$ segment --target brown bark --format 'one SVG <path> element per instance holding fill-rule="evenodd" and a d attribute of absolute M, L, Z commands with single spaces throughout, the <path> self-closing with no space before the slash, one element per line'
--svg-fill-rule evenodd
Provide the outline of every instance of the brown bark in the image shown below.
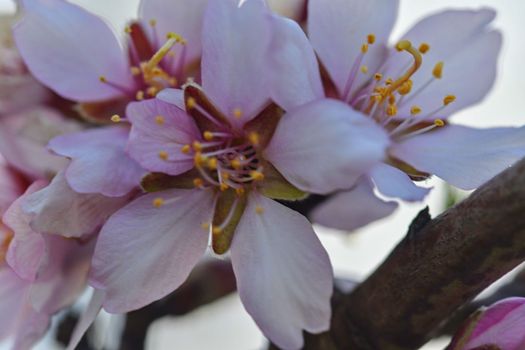
<path fill-rule="evenodd" d="M 307 338 L 306 349 L 358 349 L 403 350 L 416 349 L 423 345 L 454 312 L 499 278 L 525 260 L 525 159 L 496 177 L 473 193 L 470 197 L 427 223 L 414 226 L 383 263 L 368 279 L 348 295 L 334 298 L 332 327 L 329 333 Z M 320 339 L 331 345 L 311 347 L 311 343 Z"/>

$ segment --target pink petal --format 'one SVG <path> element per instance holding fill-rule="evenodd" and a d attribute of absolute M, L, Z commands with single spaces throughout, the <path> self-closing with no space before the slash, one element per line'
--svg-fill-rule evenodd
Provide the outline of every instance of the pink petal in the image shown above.
<path fill-rule="evenodd" d="M 308 32 L 312 43 L 321 61 L 324 65 L 341 94 L 345 91 L 355 62 L 361 52 L 361 47 L 367 40 L 368 34 L 374 34 L 376 38 L 376 43 L 370 46 L 362 64 L 368 66 L 369 74 L 362 74 L 359 70 L 351 90 L 350 96 L 376 72 L 385 57 L 385 46 L 397 16 L 399 0 L 393 0 L 386 1 L 380 0 L 309 0 L 308 5 Z"/>
<path fill-rule="evenodd" d="M 8 265 L 2 265 L 0 268 L 0 298 L 2 301 L 0 304 L 0 340 L 2 340 L 16 332 L 17 324 L 17 317 L 19 313 L 23 308 L 26 300 L 29 283 L 19 278 L 19 277 Z"/>
<path fill-rule="evenodd" d="M 81 124 L 71 119 L 67 119 L 57 111 L 46 107 L 38 106 L 40 107 L 31 108 L 17 114 L 2 117 L 0 120 L 0 151 L 9 164 L 29 177 L 35 179 L 45 178 L 55 173 L 64 168 L 67 162 L 64 158 L 56 155 L 49 151 L 46 146 L 50 139 L 54 137 L 65 133 L 79 131 L 81 128 Z"/>
<path fill-rule="evenodd" d="M 441 106 L 443 98 L 447 95 L 455 95 L 458 99 L 448 106 L 439 117 L 447 117 L 459 110 L 477 103 L 483 99 L 493 86 L 496 76 L 497 64 L 502 42 L 501 34 L 497 31 L 491 30 L 489 26 L 495 16 L 495 11 L 488 9 L 479 10 L 448 10 L 425 18 L 418 23 L 401 38 L 411 40 L 413 44 L 418 46 L 424 42 L 430 44 L 430 50 L 423 57 L 423 64 L 419 71 L 411 78 L 414 82 L 412 91 L 416 91 L 432 78 L 432 71 L 437 62 L 444 61 L 443 79 L 433 81 L 430 86 L 399 109 L 399 115 L 410 115 L 410 109 L 413 104 L 421 107 L 423 111 L 430 112 Z M 410 60 L 405 53 L 401 54 L 393 51 L 393 56 L 389 61 L 389 69 L 385 72 L 386 76 L 398 76 Z"/>
<path fill-rule="evenodd" d="M 20 195 L 24 192 L 26 184 L 25 183 L 26 180 L 21 176 L 10 168 L 0 160 L 0 214 L 3 214 Z"/>
<path fill-rule="evenodd" d="M 367 178 L 362 178 L 353 189 L 335 194 L 325 202 L 321 204 L 312 212 L 311 217 L 314 222 L 324 226 L 343 230 L 352 231 L 380 219 L 390 215 L 398 206 L 396 202 L 390 201 L 386 202 L 380 199 L 374 194 L 372 185 Z"/>
<path fill-rule="evenodd" d="M 149 27 L 149 20 L 156 20 L 155 35 L 154 36 L 157 42 L 163 43 L 168 33 L 173 32 L 182 36 L 186 41 L 185 61 L 188 63 L 200 58 L 202 50 L 201 40 L 203 19 L 208 0 L 175 1 L 159 0 L 142 0 L 140 5 L 139 14 L 139 18 L 143 21 L 146 28 Z M 175 52 L 180 55 L 180 50 Z"/>
<path fill-rule="evenodd" d="M 44 181 L 39 181 L 30 186 L 26 193 L 17 199 L 5 213 L 2 220 L 14 232 L 14 236 L 9 246 L 6 259 L 8 263 L 21 278 L 30 281 L 34 281 L 35 279 L 43 257 L 45 253 L 45 244 L 44 240 L 40 234 L 33 231 L 29 224 L 30 216 L 22 211 L 22 204 L 29 195 L 43 188 L 48 184 Z"/>
<path fill-rule="evenodd" d="M 411 138 L 394 146 L 390 151 L 392 155 L 406 162 L 418 170 L 434 174 L 451 184 L 462 189 L 473 189 L 479 186 L 520 159 L 525 155 L 525 127 L 519 128 L 501 128 L 479 129 L 454 125 L 448 125 L 437 130 Z"/>
<path fill-rule="evenodd" d="M 112 198 L 107 197 L 97 194 L 80 194 L 72 190 L 68 185 L 63 172 L 55 176 L 50 185 L 39 191 L 28 196 L 23 206 L 25 212 L 32 215 L 31 226 L 37 232 L 52 234 L 57 234 L 67 237 L 80 237 L 92 233 L 103 224 L 105 220 L 128 201 L 128 197 Z"/>
<path fill-rule="evenodd" d="M 168 88 L 159 92 L 156 96 L 156 98 L 162 101 L 169 103 L 178 107 L 181 109 L 185 110 L 184 91 L 179 89 L 176 89 Z"/>
<path fill-rule="evenodd" d="M 108 99 L 123 95 L 122 91 L 100 82 L 98 77 L 105 76 L 109 81 L 125 87 L 134 88 L 134 83 L 129 70 L 129 65 L 125 54 L 115 34 L 103 20 L 78 6 L 62 0 L 24 0 L 25 10 L 24 15 L 14 29 L 14 34 L 17 46 L 30 70 L 39 80 L 65 98 L 83 102 Z"/>
<path fill-rule="evenodd" d="M 51 316 L 47 314 L 34 311 L 27 303 L 25 307 L 22 311 L 20 318 L 21 319 L 13 343 L 12 350 L 25 350 L 32 349 L 38 341 L 44 337 L 50 325 Z"/>
<path fill-rule="evenodd" d="M 279 170 L 286 179 L 301 189 L 316 193 L 326 193 L 339 189 L 350 188 L 358 178 L 384 157 L 389 140 L 383 129 L 368 118 L 352 109 L 339 101 L 325 99 L 302 106 L 291 111 L 282 118 L 268 147 L 265 151 L 266 158 Z"/>
<path fill-rule="evenodd" d="M 72 160 L 66 171 L 66 178 L 72 189 L 80 193 L 99 193 L 109 197 L 119 197 L 127 194 L 134 189 L 138 188 L 141 179 L 146 172 L 131 158 L 127 155 L 125 149 L 129 133 L 127 128 L 116 126 L 92 129 L 86 131 L 64 135 L 53 139 L 48 145 L 51 150 L 60 155 L 71 158 Z"/>
<path fill-rule="evenodd" d="M 268 60 L 272 98 L 277 104 L 287 110 L 315 100 L 324 97 L 324 93 L 317 58 L 308 40 L 303 31 L 296 22 L 275 16 L 272 19 L 273 27 L 272 40 L 268 56 Z"/>
<path fill-rule="evenodd" d="M 132 127 L 128 144 L 129 155 L 138 162 L 141 166 L 150 171 L 160 172 L 172 175 L 177 175 L 189 170 L 194 166 L 192 156 L 181 152 L 183 146 L 201 138 L 200 133 L 193 119 L 183 110 L 173 105 L 157 99 L 151 99 L 147 101 L 131 103 L 127 109 L 127 115 L 132 123 Z M 169 158 L 165 160 L 160 158 L 159 152 L 167 152 Z M 155 121 L 158 116 L 162 117 L 163 123 Z"/>
<path fill-rule="evenodd" d="M 221 1 L 211 1 L 206 12 L 203 31 L 202 81 L 204 90 L 213 101 L 231 121 L 235 125 L 240 126 L 257 115 L 269 102 L 270 96 L 265 78 L 266 54 L 271 39 L 268 13 L 262 0 L 246 0 L 240 8 L 237 0 L 223 0 Z M 235 118 L 234 116 L 237 109 L 241 111 L 241 118 Z"/>
<path fill-rule="evenodd" d="M 46 245 L 46 252 L 45 259 L 42 263 L 39 270 L 37 279 L 31 287 L 30 294 L 30 300 L 33 307 L 36 311 L 48 314 L 53 314 L 64 308 L 74 303 L 87 286 L 87 277 L 90 266 L 91 257 L 94 249 L 94 241 L 88 242 L 81 242 L 53 235 L 43 235 Z"/>
<path fill-rule="evenodd" d="M 267 337 L 282 349 L 300 349 L 303 344 L 303 330 L 315 333 L 326 331 L 329 327 L 331 313 L 330 300 L 333 288 L 333 274 L 329 258 L 307 219 L 278 203 L 256 193 L 252 193 L 245 211 L 237 228 L 231 247 L 231 256 L 239 293 L 244 306 Z"/>
<path fill-rule="evenodd" d="M 525 306 L 523 298 L 512 298 L 501 301 L 486 310 L 472 335 L 472 339 L 464 346 L 466 350 L 474 349 L 480 346 L 488 344 L 494 344 L 505 350 L 520 350 L 524 348 L 525 344 L 525 334 L 523 330 L 525 327 Z"/>
<path fill-rule="evenodd" d="M 91 325 L 95 320 L 98 314 L 102 307 L 103 302 L 105 297 L 105 292 L 94 289 L 92 296 L 86 310 L 84 310 L 80 319 L 76 325 L 66 350 L 73 350 L 75 349 L 85 333 Z"/>
<path fill-rule="evenodd" d="M 211 221 L 213 206 L 212 192 L 200 190 L 173 190 L 142 196 L 113 215 L 104 226 L 99 236 L 92 264 L 91 285 L 106 292 L 105 309 L 113 313 L 119 313 L 137 309 L 163 297 L 177 288 L 182 284 L 207 248 L 209 232 L 201 226 Z M 154 207 L 153 200 L 160 197 L 167 202 L 159 208 Z"/>
<path fill-rule="evenodd" d="M 369 174 L 380 193 L 389 197 L 399 198 L 408 201 L 421 201 L 429 193 L 430 189 L 416 186 L 406 173 L 398 169 L 380 162 L 369 173 Z"/>

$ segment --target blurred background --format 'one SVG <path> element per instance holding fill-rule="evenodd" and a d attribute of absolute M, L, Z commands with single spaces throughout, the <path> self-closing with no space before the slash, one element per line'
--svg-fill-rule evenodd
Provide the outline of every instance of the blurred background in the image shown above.
<path fill-rule="evenodd" d="M 523 43 L 523 15 L 525 11 L 525 1 L 519 0 L 443 0 L 439 1 L 423 0 L 401 0 L 400 15 L 391 39 L 396 40 L 417 21 L 427 14 L 447 8 L 459 8 L 488 6 L 496 9 L 499 15 L 493 25 L 502 31 L 505 39 L 500 62 L 498 78 L 494 90 L 483 103 L 455 115 L 454 122 L 480 127 L 521 125 L 525 124 L 525 111 L 521 104 L 525 87 L 525 47 Z M 233 294 L 209 305 L 202 307 L 183 317 L 171 317 L 158 320 L 149 330 L 147 339 L 148 349 L 162 350 L 175 349 L 193 350 L 210 349 L 253 350 L 265 348 L 266 342 L 251 319 L 244 310 L 237 295 Z M 373 224 L 352 234 L 316 227 L 322 241 L 330 255 L 337 277 L 361 280 L 371 273 L 399 240 L 404 236 L 411 221 L 420 210 L 428 204 L 433 217 L 443 211 L 449 191 L 439 180 L 433 179 L 426 184 L 436 188 L 428 198 L 426 203 L 402 205 L 393 216 Z M 124 23 L 134 18 L 139 0 L 70 0 L 108 19 L 118 28 L 123 28 Z M 102 315 L 97 334 L 100 341 L 115 346 L 112 338 L 122 325 L 122 317 Z M 449 340 L 441 339 L 425 346 L 424 350 L 443 349 Z M 36 349 L 60 349 L 49 336 Z M 9 0 L 0 0 L 0 12 L 12 12 L 15 5 Z"/>

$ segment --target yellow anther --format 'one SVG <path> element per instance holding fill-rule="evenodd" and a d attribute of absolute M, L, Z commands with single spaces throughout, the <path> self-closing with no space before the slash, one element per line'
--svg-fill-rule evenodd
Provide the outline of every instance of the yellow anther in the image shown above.
<path fill-rule="evenodd" d="M 173 77 L 172 77 L 168 79 L 168 84 L 171 86 L 176 86 L 178 83 L 177 79 Z"/>
<path fill-rule="evenodd" d="M 399 51 L 408 50 L 412 48 L 412 45 L 410 41 L 406 40 L 401 40 L 403 41 L 398 42 L 397 46 L 396 44 L 396 49 Z"/>
<path fill-rule="evenodd" d="M 226 184 L 225 183 L 221 183 L 220 186 L 220 190 L 224 192 L 225 191 L 230 187 Z"/>
<path fill-rule="evenodd" d="M 120 116 L 116 114 L 111 117 L 111 121 L 115 123 L 119 123 L 122 120 Z"/>
<path fill-rule="evenodd" d="M 193 109 L 196 105 L 196 100 L 192 97 L 190 97 L 186 99 L 186 107 L 188 110 Z"/>
<path fill-rule="evenodd" d="M 214 170 L 217 169 L 218 162 L 216 158 L 212 158 L 208 159 L 207 165 L 210 170 Z"/>
<path fill-rule="evenodd" d="M 438 127 L 442 127 L 446 124 L 445 123 L 444 121 L 440 119 L 436 119 L 435 121 L 434 119 L 434 125 Z"/>
<path fill-rule="evenodd" d="M 205 230 L 209 230 L 211 226 L 210 223 L 202 223 L 201 226 L 201 228 Z"/>
<path fill-rule="evenodd" d="M 163 150 L 158 152 L 160 153 L 158 154 L 159 158 L 165 161 L 168 160 L 169 156 L 168 152 Z"/>
<path fill-rule="evenodd" d="M 130 34 L 132 33 L 132 28 L 130 26 L 126 26 L 124 29 L 125 33 Z"/>
<path fill-rule="evenodd" d="M 452 103 L 456 100 L 456 96 L 454 95 L 447 95 L 443 100 L 443 104 L 446 106 Z"/>
<path fill-rule="evenodd" d="M 236 119 L 240 119 L 242 116 L 242 112 L 241 108 L 236 108 L 233 110 L 233 114 Z"/>
<path fill-rule="evenodd" d="M 418 49 L 421 54 L 426 54 L 430 49 L 430 45 L 427 43 L 422 43 L 419 47 L 419 49 Z"/>
<path fill-rule="evenodd" d="M 364 66 L 361 66 L 360 70 L 363 74 L 367 74 L 368 72 L 368 67 L 366 65 L 362 65 Z"/>
<path fill-rule="evenodd" d="M 155 27 L 157 25 L 157 21 L 156 19 L 152 19 L 149 21 L 149 25 L 153 27 Z"/>
<path fill-rule="evenodd" d="M 186 44 L 186 40 L 179 34 L 173 32 L 169 32 L 166 36 L 166 38 L 170 40 L 170 39 L 175 40 L 177 43 L 184 44 L 182 45 Z"/>
<path fill-rule="evenodd" d="M 159 125 L 163 125 L 165 122 L 165 118 L 163 116 L 159 115 L 158 114 L 155 118 L 155 123 Z"/>
<path fill-rule="evenodd" d="M 375 35 L 373 34 L 369 34 L 367 37 L 367 43 L 371 45 L 375 43 L 376 39 Z"/>
<path fill-rule="evenodd" d="M 203 134 L 204 139 L 208 141 L 214 140 L 213 139 L 214 137 L 212 132 L 208 131 L 205 131 Z"/>
<path fill-rule="evenodd" d="M 160 208 L 165 203 L 164 199 L 163 199 L 159 197 L 153 200 L 153 203 L 152 203 L 155 208 Z"/>
<path fill-rule="evenodd" d="M 250 175 L 254 181 L 260 181 L 264 180 L 264 174 L 262 172 L 253 170 L 254 171 L 250 171 Z"/>
<path fill-rule="evenodd" d="M 368 44 L 363 44 L 361 47 L 361 52 L 364 54 L 368 52 L 368 48 L 369 48 Z"/>
<path fill-rule="evenodd" d="M 237 195 L 240 196 L 241 196 L 245 193 L 245 189 L 242 187 L 238 187 L 240 188 L 236 188 L 236 190 L 235 190 Z"/>
<path fill-rule="evenodd" d="M 194 141 L 192 145 L 194 150 L 197 152 L 201 152 L 202 150 L 202 144 L 198 141 Z"/>
<path fill-rule="evenodd" d="M 377 73 L 374 75 L 374 79 L 377 81 L 381 81 L 383 76 L 382 75 L 381 73 Z"/>
<path fill-rule="evenodd" d="M 133 65 L 130 69 L 132 75 L 137 76 L 141 74 L 141 71 L 139 67 L 134 66 Z"/>
<path fill-rule="evenodd" d="M 104 75 L 100 75 L 102 76 L 99 76 L 99 81 L 103 83 L 106 83 L 107 81 L 106 77 Z"/>
<path fill-rule="evenodd" d="M 391 104 L 387 106 L 386 112 L 388 116 L 395 116 L 397 113 L 397 106 L 393 104 Z"/>
<path fill-rule="evenodd" d="M 203 186 L 204 185 L 204 181 L 200 178 L 195 178 L 193 181 L 193 185 L 197 188 L 199 188 Z"/>
<path fill-rule="evenodd" d="M 221 175 L 222 178 L 226 180 L 230 178 L 230 174 L 227 172 L 222 172 Z"/>
<path fill-rule="evenodd" d="M 396 97 L 394 95 L 390 95 L 388 98 L 389 104 L 395 104 L 396 100 Z"/>
<path fill-rule="evenodd" d="M 187 144 L 183 146 L 182 147 L 181 149 L 182 153 L 187 154 L 191 151 L 191 146 Z"/>
<path fill-rule="evenodd" d="M 139 101 L 143 100 L 144 98 L 144 91 L 141 90 L 137 92 L 136 95 L 136 100 Z"/>
<path fill-rule="evenodd" d="M 386 79 L 385 83 L 387 86 L 392 85 L 394 81 L 393 80 L 392 78 L 387 78 L 387 81 Z"/>
<path fill-rule="evenodd" d="M 212 229 L 212 233 L 215 235 L 217 235 L 221 233 L 222 231 L 223 230 L 219 227 L 214 226 Z"/>
<path fill-rule="evenodd" d="M 408 80 L 399 87 L 397 91 L 402 95 L 406 95 L 410 93 L 412 89 L 413 83 L 411 80 Z"/>
<path fill-rule="evenodd" d="M 260 206 L 256 206 L 255 210 L 257 214 L 263 214 L 264 212 L 264 208 Z"/>
<path fill-rule="evenodd" d="M 206 159 L 202 154 L 201 152 L 196 152 L 194 156 L 194 164 L 197 166 L 202 166 L 204 163 Z"/>
<path fill-rule="evenodd" d="M 260 138 L 258 133 L 256 132 L 250 132 L 248 136 L 248 138 L 251 144 L 255 146 L 258 146 L 260 142 Z"/>
<path fill-rule="evenodd" d="M 152 86 L 148 87 L 146 91 L 149 96 L 151 97 L 155 97 L 159 91 L 158 88 L 154 87 L 155 86 Z"/>
<path fill-rule="evenodd" d="M 236 158 L 232 160 L 231 161 L 230 163 L 232 167 L 233 168 L 237 170 L 238 170 L 242 168 L 242 164 L 240 160 L 237 158 Z"/>
<path fill-rule="evenodd" d="M 432 72 L 433 76 L 437 79 L 441 79 L 443 74 L 443 70 L 444 62 L 440 61 L 434 67 Z"/>
<path fill-rule="evenodd" d="M 411 115 L 415 115 L 413 116 L 420 114 L 422 111 L 422 109 L 418 106 L 415 105 L 411 107 L 410 111 Z"/>

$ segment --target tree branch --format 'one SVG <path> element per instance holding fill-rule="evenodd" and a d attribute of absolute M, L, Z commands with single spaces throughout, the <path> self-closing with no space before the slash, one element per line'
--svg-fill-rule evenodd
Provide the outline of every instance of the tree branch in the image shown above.
<path fill-rule="evenodd" d="M 412 229 L 377 270 L 349 295 L 335 296 L 331 331 L 329 333 L 307 337 L 305 349 L 361 349 L 402 350 L 417 349 L 432 337 L 440 325 L 445 321 L 459 308 L 499 278 L 525 260 L 525 160 L 522 160 L 481 187 L 468 198 L 416 230 Z M 326 346 L 311 346 L 321 339 Z"/>

